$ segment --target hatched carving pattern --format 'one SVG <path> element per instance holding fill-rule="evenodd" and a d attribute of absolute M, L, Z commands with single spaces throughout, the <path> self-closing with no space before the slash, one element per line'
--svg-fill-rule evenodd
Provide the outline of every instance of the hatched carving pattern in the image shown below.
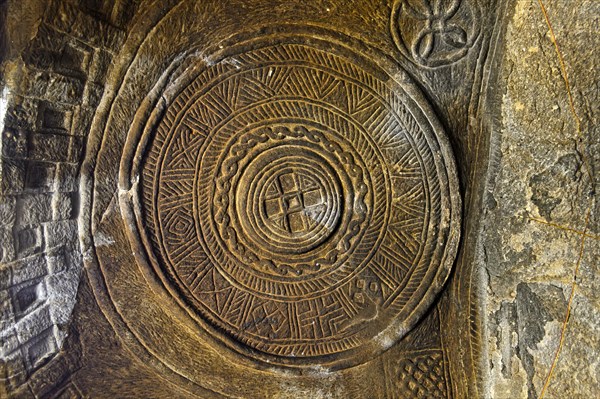
<path fill-rule="evenodd" d="M 443 357 L 441 352 L 435 352 L 430 354 L 413 356 L 409 359 L 405 359 L 388 368 L 388 379 L 393 382 L 393 394 L 402 394 L 404 398 L 409 392 L 411 398 L 423 399 L 438 398 L 447 398 L 447 389 L 443 361 Z"/>

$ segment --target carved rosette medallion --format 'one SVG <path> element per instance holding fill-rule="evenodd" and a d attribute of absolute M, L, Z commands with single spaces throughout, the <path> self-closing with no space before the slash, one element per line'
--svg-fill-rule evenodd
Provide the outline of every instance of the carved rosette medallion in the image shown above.
<path fill-rule="evenodd" d="M 432 126 L 417 102 L 380 68 L 362 68 L 350 57 L 313 44 L 291 43 L 251 47 L 204 68 L 182 86 L 153 127 L 150 139 L 142 143 L 136 199 L 140 205 L 136 220 L 146 251 L 167 289 L 210 334 L 249 357 L 287 365 L 331 363 L 343 358 L 348 365 L 362 362 L 404 335 L 416 323 L 440 289 L 452 265 L 458 235 L 457 192 L 454 167 L 447 144 L 437 126 Z"/>
<path fill-rule="evenodd" d="M 406 57 L 420 66 L 431 67 L 437 67 L 451 64 L 465 57 L 469 50 L 474 44 L 480 33 L 480 12 L 476 1 L 458 0 L 396 0 L 393 6 L 391 18 L 391 33 L 397 47 Z"/>

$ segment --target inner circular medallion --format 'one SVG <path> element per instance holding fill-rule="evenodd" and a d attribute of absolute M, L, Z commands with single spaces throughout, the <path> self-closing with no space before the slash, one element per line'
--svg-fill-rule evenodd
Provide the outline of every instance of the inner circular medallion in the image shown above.
<path fill-rule="evenodd" d="M 255 245 L 256 250 L 265 254 L 273 252 L 281 254 L 303 254 L 309 252 L 317 247 L 331 236 L 339 222 L 342 211 L 342 192 L 340 182 L 336 172 L 325 159 L 305 146 L 286 146 L 270 149 L 251 161 L 241 175 L 236 192 L 236 201 L 237 214 L 242 226 Z"/>
<path fill-rule="evenodd" d="M 219 242 L 218 246 L 207 246 L 208 252 L 231 283 L 265 296 L 284 301 L 292 301 L 318 295 L 343 281 L 361 268 L 378 237 L 374 234 L 364 241 L 360 238 L 370 230 L 375 233 L 385 220 L 381 216 L 369 225 L 365 223 L 375 209 L 373 203 L 385 204 L 385 186 L 373 187 L 372 173 L 385 179 L 379 154 L 365 141 L 364 154 L 357 152 L 353 145 L 331 128 L 309 120 L 272 119 L 266 123 L 262 119 L 251 125 L 239 126 L 263 110 L 251 108 L 221 127 L 206 149 L 207 153 L 222 154 L 217 158 L 204 159 L 199 166 L 197 210 L 201 243 Z M 360 134 L 355 127 L 348 125 L 341 130 Z M 371 159 L 372 171 L 367 171 L 364 156 Z M 259 107 L 273 108 L 273 104 L 263 104 Z M 213 215 L 204 219 L 202 214 Z"/>

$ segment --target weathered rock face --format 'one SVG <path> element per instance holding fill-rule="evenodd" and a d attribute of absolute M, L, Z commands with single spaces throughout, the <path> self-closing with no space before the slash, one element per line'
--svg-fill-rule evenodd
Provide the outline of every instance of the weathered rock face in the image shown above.
<path fill-rule="evenodd" d="M 538 397 L 544 392 L 545 397 L 591 397 L 600 391 L 600 377 L 598 365 L 599 332 L 598 301 L 599 230 L 597 192 L 600 133 L 598 125 L 598 57 L 589 52 L 589 45 L 597 40 L 598 14 L 600 9 L 595 2 L 579 2 L 576 8 L 566 2 L 547 2 L 546 9 L 553 34 L 538 3 L 517 1 L 506 32 L 506 47 L 501 67 L 505 86 L 498 94 L 499 117 L 493 146 L 497 156 L 490 178 L 481 235 L 482 261 L 489 275 L 487 306 L 491 376 L 490 389 L 492 397 Z M 574 280 L 576 284 L 562 347 L 559 340 L 563 329 Z"/>
<path fill-rule="evenodd" d="M 598 58 L 596 54 L 599 7 L 595 2 L 461 0 L 317 1 L 173 1 L 11 0 L 0 3 L 2 80 L 0 99 L 0 360 L 2 397 L 332 397 L 489 398 L 592 397 L 600 390 L 600 306 L 597 281 L 600 231 L 596 190 L 600 152 Z"/>

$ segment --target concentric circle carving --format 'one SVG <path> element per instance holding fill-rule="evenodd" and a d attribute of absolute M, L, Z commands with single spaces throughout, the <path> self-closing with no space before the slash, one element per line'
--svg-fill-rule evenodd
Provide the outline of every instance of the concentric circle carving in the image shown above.
<path fill-rule="evenodd" d="M 315 295 L 331 286 L 324 278 L 331 278 L 330 271 L 337 277 L 347 277 L 352 268 L 343 265 L 367 227 L 365 222 L 369 215 L 366 203 L 368 195 L 385 195 L 385 191 L 369 189 L 367 167 L 359 161 L 361 155 L 352 150 L 349 142 L 346 152 L 341 145 L 345 140 L 325 126 L 315 127 L 313 122 L 299 120 L 295 122 L 272 121 L 266 126 L 260 125 L 236 136 L 223 148 L 208 147 L 207 151 L 224 152 L 224 157 L 214 164 L 206 162 L 206 182 L 210 182 L 210 176 L 216 175 L 215 192 L 211 193 L 210 186 L 199 185 L 199 206 L 201 212 L 213 213 L 215 229 L 204 229 L 201 240 L 214 236 L 221 243 L 224 254 L 231 253 L 237 260 L 231 264 L 245 268 L 255 276 L 233 277 L 237 271 L 227 266 L 223 268 L 239 284 L 270 297 L 275 296 L 284 301 L 292 301 Z M 383 223 L 381 218 L 370 230 L 375 231 Z M 311 275 L 316 277 L 308 285 L 303 281 Z M 272 278 L 278 279 L 279 284 L 273 284 Z M 265 107 L 279 107 L 276 103 Z"/>
<path fill-rule="evenodd" d="M 133 198 L 141 210 L 137 214 L 140 240 L 167 289 L 208 332 L 251 357 L 286 364 L 312 364 L 356 355 L 356 362 L 385 346 L 377 339 L 398 339 L 410 329 L 431 302 L 448 273 L 456 248 L 448 239 L 456 232 L 458 192 L 447 177 L 456 173 L 442 134 L 423 114 L 415 100 L 380 68 L 359 66 L 352 58 L 315 44 L 291 43 L 251 47 L 202 69 L 176 94 L 151 132 L 150 140 L 141 142 L 142 161 L 132 175 L 141 177 Z"/>

